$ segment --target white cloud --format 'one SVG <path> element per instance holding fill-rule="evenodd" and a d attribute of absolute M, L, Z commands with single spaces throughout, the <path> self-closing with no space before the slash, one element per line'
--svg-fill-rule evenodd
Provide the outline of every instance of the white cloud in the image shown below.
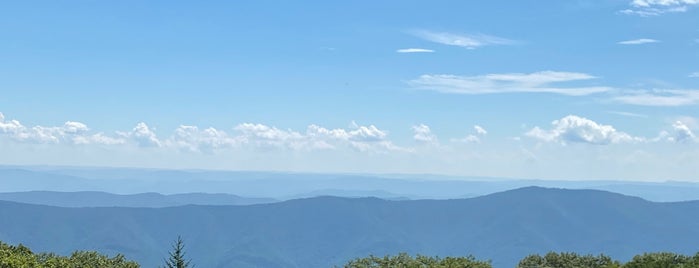
<path fill-rule="evenodd" d="M 480 143 L 481 141 L 481 137 L 484 137 L 488 132 L 482 127 L 478 125 L 474 125 L 473 127 L 475 132 L 475 134 L 470 134 L 463 138 L 453 139 L 451 139 L 452 142 L 471 143 Z"/>
<path fill-rule="evenodd" d="M 437 32 L 421 30 L 411 32 L 416 36 L 431 42 L 453 46 L 463 47 L 469 49 L 473 49 L 484 46 L 495 45 L 508 45 L 515 44 L 515 41 L 499 37 L 481 34 L 470 35 L 449 33 L 445 32 Z"/>
<path fill-rule="evenodd" d="M 72 139 L 75 144 L 93 144 L 114 145 L 124 144 L 127 142 L 121 138 L 117 138 L 106 136 L 102 133 L 96 133 L 98 134 L 89 135 L 77 136 Z"/>
<path fill-rule="evenodd" d="M 392 141 L 388 140 L 388 132 L 373 125 L 361 126 L 353 122 L 349 129 L 330 129 L 314 125 L 308 126 L 305 133 L 291 130 L 284 130 L 262 124 L 245 123 L 237 125 L 234 129 L 237 133 L 233 135 L 212 127 L 203 129 L 196 126 L 182 125 L 175 129 L 172 135 L 166 139 L 160 139 L 152 128 L 142 122 L 137 124 L 131 131 L 119 132 L 113 137 L 108 136 L 101 132 L 92 134 L 88 126 L 80 122 L 69 121 L 62 125 L 57 127 L 35 126 L 30 128 L 23 125 L 18 120 L 5 120 L 4 114 L 0 113 L 0 135 L 19 142 L 61 144 L 88 145 L 92 144 L 111 145 L 133 144 L 142 147 L 154 147 L 173 148 L 186 151 L 211 153 L 224 149 L 229 149 L 242 146 L 264 149 L 270 149 L 279 148 L 304 151 L 324 149 L 337 149 L 343 147 L 362 152 L 384 152 L 395 151 L 410 152 L 411 149 L 396 146 Z"/>
<path fill-rule="evenodd" d="M 486 135 L 488 132 L 482 127 L 478 125 L 474 125 L 474 128 L 477 134 L 480 135 Z"/>
<path fill-rule="evenodd" d="M 565 82 L 570 82 L 594 79 L 598 77 L 583 73 L 545 71 L 532 73 L 517 73 L 491 74 L 476 76 L 436 75 L 423 75 L 416 79 L 409 81 L 409 84 L 417 88 L 436 91 L 445 93 L 464 94 L 480 94 L 513 93 L 529 92 L 536 93 L 552 93 L 573 96 L 580 96 L 609 91 L 612 88 L 606 87 L 586 87 L 560 86 L 562 87 L 551 86 L 551 84 Z"/>
<path fill-rule="evenodd" d="M 255 124 L 245 123 L 237 126 L 235 129 L 243 134 L 237 137 L 242 143 L 264 148 L 270 148 L 274 147 L 298 150 L 332 149 L 344 146 L 360 151 L 371 152 L 400 151 L 405 149 L 394 145 L 391 141 L 387 140 L 387 132 L 378 128 L 374 125 L 364 126 L 357 125 L 350 130 L 340 129 L 329 129 L 315 125 L 311 125 L 307 128 L 306 133 L 302 133 L 290 130 L 284 130 L 260 124 Z"/>
<path fill-rule="evenodd" d="M 573 115 L 569 115 L 561 119 L 552 122 L 553 128 L 549 130 L 545 130 L 538 127 L 532 129 L 526 133 L 527 136 L 548 142 L 557 142 L 562 144 L 575 143 L 583 143 L 601 145 L 611 144 L 625 142 L 633 142 L 644 141 L 645 139 L 637 137 L 633 137 L 630 135 L 619 131 L 609 125 L 603 125 L 583 117 Z"/>
<path fill-rule="evenodd" d="M 694 134 L 687 125 L 680 121 L 676 121 L 672 126 L 673 130 L 672 136 L 668 138 L 670 141 L 679 142 L 683 142 L 694 141 L 696 140 L 696 136 Z"/>
<path fill-rule="evenodd" d="M 123 137 L 128 138 L 134 141 L 141 147 L 161 147 L 162 145 L 161 141 L 157 137 L 154 131 L 150 128 L 144 122 L 140 122 L 129 132 L 118 132 Z"/>
<path fill-rule="evenodd" d="M 671 13 L 686 12 L 689 8 L 691 6 L 699 4 L 699 0 L 634 0 L 630 2 L 630 8 L 620 11 L 625 14 L 630 14 L 642 16 L 656 16 L 661 15 L 667 13 Z"/>
<path fill-rule="evenodd" d="M 399 49 L 395 51 L 398 53 L 431 53 L 435 52 L 435 51 L 431 49 L 415 48 L 407 48 L 405 49 Z"/>
<path fill-rule="evenodd" d="M 89 128 L 84 124 L 80 122 L 69 121 L 60 126 L 55 127 L 35 126 L 30 128 L 26 127 L 16 120 L 5 121 L 4 115 L 0 112 L 0 134 L 6 135 L 11 138 L 18 141 L 32 143 L 52 143 L 56 144 L 60 143 L 77 144 L 98 144 L 111 145 L 124 143 L 123 139 L 107 137 L 102 133 L 92 134 L 88 134 Z"/>
<path fill-rule="evenodd" d="M 699 72 L 693 72 L 695 73 L 691 73 L 688 77 L 695 78 L 699 78 Z"/>
<path fill-rule="evenodd" d="M 435 135 L 431 133 L 431 129 L 427 125 L 421 124 L 412 127 L 414 133 L 413 137 L 415 141 L 423 143 L 432 144 L 437 143 L 437 139 Z"/>
<path fill-rule="evenodd" d="M 621 41 L 616 44 L 627 45 L 639 45 L 643 44 L 656 43 L 661 42 L 659 41 L 654 39 L 642 38 L 641 39 L 637 39 L 631 40 Z"/>
<path fill-rule="evenodd" d="M 0 115 L 0 131 L 4 134 L 8 134 L 16 138 L 18 138 L 20 134 L 26 132 L 26 127 L 22 125 L 19 121 L 15 120 L 5 121 L 5 117 L 1 112 Z"/>
<path fill-rule="evenodd" d="M 453 139 L 451 140 L 452 142 L 471 143 L 480 143 L 480 139 L 478 136 L 471 134 L 470 134 L 466 136 L 467 137 L 457 139 Z"/>
<path fill-rule="evenodd" d="M 618 96 L 613 98 L 615 101 L 627 104 L 646 106 L 682 106 L 699 104 L 699 90 L 654 90 L 650 91 L 634 91 L 626 92 L 625 95 Z"/>
<path fill-rule="evenodd" d="M 166 141 L 169 146 L 179 148 L 188 151 L 197 152 L 201 151 L 211 153 L 218 149 L 234 147 L 236 145 L 240 143 L 239 139 L 233 137 L 229 137 L 229 135 L 223 131 L 211 127 L 201 130 L 196 126 L 180 125 L 175 131 L 173 136 Z"/>
<path fill-rule="evenodd" d="M 634 113 L 621 111 L 607 111 L 608 113 L 613 114 L 629 117 L 633 117 L 644 118 L 648 117 L 647 115 Z"/>

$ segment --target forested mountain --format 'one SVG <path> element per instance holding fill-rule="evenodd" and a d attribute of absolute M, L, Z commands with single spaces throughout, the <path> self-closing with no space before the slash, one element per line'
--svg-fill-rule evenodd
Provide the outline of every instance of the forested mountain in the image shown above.
<path fill-rule="evenodd" d="M 74 250 L 96 250 L 108 254 L 123 253 L 127 258 L 139 261 L 145 267 L 156 267 L 166 254 L 172 238 L 181 235 L 187 241 L 189 257 L 200 267 L 330 267 L 358 257 L 406 252 L 413 254 L 462 256 L 473 254 L 477 259 L 492 260 L 495 267 L 512 267 L 525 256 L 554 250 L 596 254 L 604 253 L 624 262 L 640 252 L 669 251 L 693 255 L 699 248 L 699 202 L 655 203 L 634 197 L 594 190 L 566 190 L 529 187 L 470 199 L 403 201 L 389 201 L 373 198 L 354 199 L 330 197 L 309 198 L 270 204 L 242 206 L 189 206 L 162 208 L 61 208 L 0 201 L 0 240 L 10 243 L 23 243 L 38 251 L 51 251 L 66 255 Z"/>

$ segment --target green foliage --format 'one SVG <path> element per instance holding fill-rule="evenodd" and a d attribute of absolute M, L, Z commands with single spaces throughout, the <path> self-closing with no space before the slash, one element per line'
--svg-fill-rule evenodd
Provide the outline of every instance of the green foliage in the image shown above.
<path fill-rule="evenodd" d="M 574 253 L 565 252 L 561 253 L 549 252 L 545 256 L 535 255 L 529 255 L 520 261 L 517 267 L 520 268 L 608 268 L 621 267 L 621 265 L 618 261 L 614 261 L 611 257 L 602 254 L 597 256 L 591 255 L 581 255 Z"/>
<path fill-rule="evenodd" d="M 165 267 L 170 268 L 185 268 L 190 267 L 190 260 L 186 260 L 185 256 L 184 247 L 184 242 L 179 235 L 177 239 L 172 246 L 172 251 L 169 252 L 169 258 L 165 260 Z"/>
<path fill-rule="evenodd" d="M 413 257 L 405 253 L 401 253 L 395 256 L 386 256 L 382 257 L 370 256 L 366 258 L 355 259 L 351 261 L 344 266 L 346 268 L 391 268 L 395 267 L 406 268 L 492 268 L 490 262 L 476 260 L 473 256 L 463 257 L 449 257 L 443 258 L 418 255 Z"/>
<path fill-rule="evenodd" d="M 637 255 L 630 261 L 624 264 L 614 260 L 607 256 L 603 255 L 596 256 L 590 255 L 579 255 L 575 253 L 561 253 L 549 252 L 545 256 L 535 255 L 531 255 L 526 257 L 520 261 L 517 268 L 616 268 L 614 267 L 623 268 L 699 268 L 699 252 L 694 256 L 688 256 L 669 252 L 647 253 Z"/>
<path fill-rule="evenodd" d="M 699 268 L 699 253 L 693 257 L 669 252 L 661 252 L 657 253 L 647 253 L 635 256 L 631 261 L 624 265 L 624 268 Z"/>
<path fill-rule="evenodd" d="M 5 268 L 139 268 L 140 266 L 135 262 L 126 260 L 124 256 L 120 254 L 112 258 L 93 251 L 76 251 L 70 257 L 61 256 L 51 253 L 42 253 L 36 254 L 29 249 L 21 244 L 17 246 L 10 245 L 0 242 L 0 267 Z"/>

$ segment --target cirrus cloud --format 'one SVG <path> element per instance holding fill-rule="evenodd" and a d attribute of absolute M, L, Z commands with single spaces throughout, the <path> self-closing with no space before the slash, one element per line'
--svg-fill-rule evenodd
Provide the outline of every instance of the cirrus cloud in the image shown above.
<path fill-rule="evenodd" d="M 415 48 L 406 48 L 404 49 L 399 49 L 395 51 L 398 53 L 431 53 L 435 52 L 435 51 L 431 49 Z"/>
<path fill-rule="evenodd" d="M 676 13 L 685 12 L 692 6 L 699 4 L 699 0 L 634 0 L 630 2 L 630 8 L 622 10 L 621 13 L 626 14 L 643 16 L 644 17 L 661 15 L 667 13 Z"/>
<path fill-rule="evenodd" d="M 626 45 L 639 45 L 643 44 L 656 43 L 661 42 L 658 40 L 646 38 L 640 38 L 642 39 L 627 40 L 618 42 L 617 44 Z"/>
<path fill-rule="evenodd" d="M 699 104 L 699 90 L 689 90 L 674 89 L 670 90 L 644 90 L 628 91 L 624 93 L 625 94 L 611 98 L 615 101 L 626 104 L 646 106 L 683 106 Z"/>
<path fill-rule="evenodd" d="M 444 93 L 463 94 L 484 94 L 507 93 L 550 93 L 574 96 L 580 96 L 609 91 L 613 89 L 609 87 L 599 86 L 555 86 L 556 83 L 571 82 L 586 80 L 597 79 L 592 75 L 583 73 L 551 71 L 543 71 L 532 73 L 514 73 L 492 74 L 473 76 L 443 75 L 423 75 L 407 83 L 418 89 L 432 90 Z"/>
<path fill-rule="evenodd" d="M 461 47 L 468 49 L 474 49 L 485 46 L 498 45 L 511 45 L 516 43 L 516 41 L 500 37 L 482 34 L 460 34 L 444 32 L 439 32 L 423 30 L 417 30 L 410 33 L 422 39 L 432 42 L 445 45 Z"/>

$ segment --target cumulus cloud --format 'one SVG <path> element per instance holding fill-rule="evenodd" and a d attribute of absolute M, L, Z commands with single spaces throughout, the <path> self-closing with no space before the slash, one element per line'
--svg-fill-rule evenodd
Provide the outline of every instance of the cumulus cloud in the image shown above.
<path fill-rule="evenodd" d="M 699 104 L 699 90 L 651 90 L 649 91 L 631 91 L 627 92 L 623 95 L 612 97 L 615 101 L 627 104 L 646 106 L 682 106 Z"/>
<path fill-rule="evenodd" d="M 4 134 L 8 134 L 14 138 L 19 138 L 21 139 L 22 134 L 26 133 L 26 127 L 22 125 L 19 121 L 15 120 L 5 121 L 5 117 L 1 112 L 0 114 L 0 131 Z"/>
<path fill-rule="evenodd" d="M 600 124 L 589 119 L 573 115 L 570 115 L 552 122 L 552 128 L 548 130 L 536 127 L 527 132 L 525 135 L 542 141 L 551 142 L 557 142 L 562 144 L 575 143 L 583 143 L 601 145 L 612 144 L 626 142 L 633 142 L 644 141 L 643 138 L 634 137 L 626 133 L 616 130 L 613 126 Z"/>
<path fill-rule="evenodd" d="M 621 11 L 621 13 L 628 14 L 643 16 L 656 16 L 661 15 L 667 13 L 672 13 L 685 12 L 692 6 L 699 4 L 699 0 L 634 0 L 630 2 L 630 8 Z"/>
<path fill-rule="evenodd" d="M 240 140 L 234 137 L 231 137 L 225 132 L 211 127 L 201 130 L 196 126 L 180 125 L 175 131 L 172 137 L 166 141 L 167 145 L 188 151 L 197 152 L 204 152 L 211 153 L 219 149 L 230 148 L 240 143 Z"/>
<path fill-rule="evenodd" d="M 609 87 L 585 87 L 563 86 L 552 86 L 552 84 L 566 82 L 570 82 L 594 79 L 598 77 L 583 73 L 548 71 L 531 73 L 517 73 L 491 74 L 476 76 L 436 75 L 423 75 L 416 79 L 409 81 L 409 84 L 417 88 L 436 91 L 445 93 L 462 94 L 484 94 L 507 93 L 520 93 L 524 92 L 539 93 L 552 93 L 573 96 L 580 96 L 603 92 L 611 90 Z"/>
<path fill-rule="evenodd" d="M 89 129 L 86 125 L 80 122 L 69 121 L 60 126 L 46 127 L 48 126 L 36 126 L 29 128 L 20 123 L 18 120 L 5 121 L 5 116 L 0 112 L 0 133 L 10 137 L 12 139 L 23 142 L 34 143 L 52 143 L 56 144 L 60 143 L 77 144 L 98 144 L 111 145 L 124 143 L 123 139 L 108 137 L 102 133 L 92 134 L 88 133 Z"/>
<path fill-rule="evenodd" d="M 431 144 L 437 143 L 437 137 L 433 134 L 432 134 L 431 130 L 428 125 L 421 124 L 419 125 L 413 126 L 412 129 L 414 133 L 413 137 L 415 141 L 422 143 Z"/>
<path fill-rule="evenodd" d="M 453 142 L 470 143 L 480 143 L 482 137 L 486 136 L 488 132 L 482 127 L 478 125 L 474 125 L 473 128 L 475 132 L 474 134 L 470 134 L 465 137 L 461 138 L 454 139 L 450 140 Z"/>
<path fill-rule="evenodd" d="M 93 133 L 88 126 L 80 122 L 68 121 L 61 126 L 51 127 L 41 126 L 27 127 L 16 120 L 6 120 L 4 114 L 0 113 L 0 135 L 20 142 L 82 145 L 95 144 L 108 145 L 131 144 L 141 147 L 158 147 L 179 149 L 185 151 L 211 153 L 224 149 L 229 149 L 244 146 L 262 149 L 273 149 L 277 148 L 308 151 L 313 150 L 347 148 L 357 151 L 368 152 L 384 152 L 395 151 L 410 152 L 410 149 L 398 146 L 388 139 L 388 132 L 373 125 L 364 126 L 353 123 L 349 129 L 330 129 L 315 125 L 308 126 L 305 132 L 281 129 L 263 124 L 247 123 L 240 124 L 233 128 L 236 133 L 230 134 L 222 130 L 211 127 L 205 128 L 189 125 L 179 125 L 170 137 L 163 139 L 159 138 L 153 129 L 143 122 L 139 123 L 129 131 L 116 133 L 114 137 L 108 136 L 101 132 Z M 430 137 L 424 136 L 425 140 Z"/>
<path fill-rule="evenodd" d="M 162 145 L 161 141 L 158 138 L 155 132 L 144 122 L 140 122 L 129 132 L 119 132 L 120 136 L 133 140 L 138 146 L 143 147 L 161 147 Z"/>
<path fill-rule="evenodd" d="M 405 49 L 399 49 L 395 51 L 398 53 L 431 53 L 435 52 L 435 51 L 431 49 L 415 48 L 407 48 Z"/>
<path fill-rule="evenodd" d="M 391 141 L 387 140 L 387 132 L 378 128 L 374 125 L 364 126 L 355 125 L 352 129 L 348 130 L 344 129 L 330 129 L 315 125 L 308 126 L 305 133 L 289 130 L 284 130 L 261 124 L 243 123 L 234 128 L 242 134 L 237 137 L 242 144 L 251 145 L 264 148 L 287 148 L 297 150 L 333 149 L 344 146 L 360 151 L 369 152 L 399 151 L 404 149 L 394 145 Z"/>
<path fill-rule="evenodd" d="M 665 131 L 661 132 L 658 138 L 654 139 L 654 141 L 658 141 L 665 140 L 672 142 L 681 143 L 694 142 L 699 141 L 695 135 L 688 125 L 684 122 L 678 120 L 673 123 L 671 127 L 671 131 Z"/>
<path fill-rule="evenodd" d="M 496 45 L 511 45 L 516 43 L 515 41 L 508 39 L 489 35 L 479 34 L 468 35 L 466 34 L 459 34 L 443 32 L 437 32 L 422 30 L 414 31 L 411 34 L 428 41 L 445 45 L 462 47 L 469 49 L 473 49 L 485 46 Z"/>
<path fill-rule="evenodd" d="M 639 45 L 643 44 L 656 43 L 661 42 L 659 41 L 654 39 L 642 38 L 641 39 L 627 40 L 618 42 L 617 44 L 626 45 Z"/>

